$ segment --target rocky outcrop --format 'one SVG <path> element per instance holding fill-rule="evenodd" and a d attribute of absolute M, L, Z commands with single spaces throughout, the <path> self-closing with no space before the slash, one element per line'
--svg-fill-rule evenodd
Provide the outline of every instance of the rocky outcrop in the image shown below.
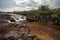
<path fill-rule="evenodd" d="M 13 26 L 11 26 L 10 28 L 8 28 L 8 30 L 5 31 L 5 33 L 2 35 L 1 40 L 33 40 L 36 36 L 30 33 L 29 33 L 29 30 L 30 30 L 28 26 L 19 26 L 19 25 L 13 25 Z M 9 26 L 8 27 L 9 27 Z"/>
<path fill-rule="evenodd" d="M 0 19 L 0 40 L 35 40 L 33 39 L 37 37 L 36 36 L 30 33 L 30 29 L 29 26 L 28 26 L 26 21 L 20 22 L 22 21 L 11 23 L 6 22 L 11 18 L 7 15 L 3 15 L 4 17 Z M 5 17 L 9 17 L 10 18 L 5 18 Z M 3 19 L 3 20 L 2 21 L 2 19 Z M 37 39 L 36 38 L 36 40 L 37 40 Z"/>

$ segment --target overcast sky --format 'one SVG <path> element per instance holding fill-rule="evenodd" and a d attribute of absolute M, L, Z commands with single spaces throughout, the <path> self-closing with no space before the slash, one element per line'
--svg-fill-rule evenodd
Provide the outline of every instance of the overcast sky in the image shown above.
<path fill-rule="evenodd" d="M 37 9 L 39 5 L 43 4 L 48 5 L 46 4 L 50 5 L 50 7 L 56 8 L 60 8 L 60 0 L 0 0 L 0 11 L 21 11 L 26 10 Z"/>

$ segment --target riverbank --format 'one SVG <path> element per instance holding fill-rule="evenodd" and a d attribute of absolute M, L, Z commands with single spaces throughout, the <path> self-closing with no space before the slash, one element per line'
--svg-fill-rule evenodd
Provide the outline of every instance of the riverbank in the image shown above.
<path fill-rule="evenodd" d="M 59 30 L 55 30 L 57 29 L 51 27 L 44 23 L 40 22 L 29 22 L 28 25 L 29 25 L 31 30 L 30 29 L 31 33 L 32 33 L 38 37 L 39 39 L 44 40 L 59 40 L 60 39 L 60 35 L 58 34 L 60 34 Z"/>

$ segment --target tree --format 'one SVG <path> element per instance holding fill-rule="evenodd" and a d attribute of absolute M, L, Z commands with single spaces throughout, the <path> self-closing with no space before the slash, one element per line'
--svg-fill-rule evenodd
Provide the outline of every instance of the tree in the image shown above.
<path fill-rule="evenodd" d="M 53 23 L 59 25 L 60 23 L 60 17 L 58 15 L 54 14 L 53 16 L 52 14 L 52 19 Z"/>
<path fill-rule="evenodd" d="M 41 5 L 39 8 L 39 10 L 44 11 L 49 11 L 50 9 L 49 10 L 49 5 Z"/>

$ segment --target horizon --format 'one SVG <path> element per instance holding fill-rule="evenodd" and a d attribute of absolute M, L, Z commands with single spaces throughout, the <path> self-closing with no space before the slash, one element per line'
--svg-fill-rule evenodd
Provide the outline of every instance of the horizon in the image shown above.
<path fill-rule="evenodd" d="M 39 9 L 38 8 L 39 6 L 44 5 L 48 5 L 52 8 L 60 8 L 60 3 L 59 5 L 60 1 L 58 0 L 37 0 L 39 1 L 35 0 L 0 0 L 0 11 L 7 12 L 20 11 L 26 11 L 34 9 L 33 10 Z"/>

